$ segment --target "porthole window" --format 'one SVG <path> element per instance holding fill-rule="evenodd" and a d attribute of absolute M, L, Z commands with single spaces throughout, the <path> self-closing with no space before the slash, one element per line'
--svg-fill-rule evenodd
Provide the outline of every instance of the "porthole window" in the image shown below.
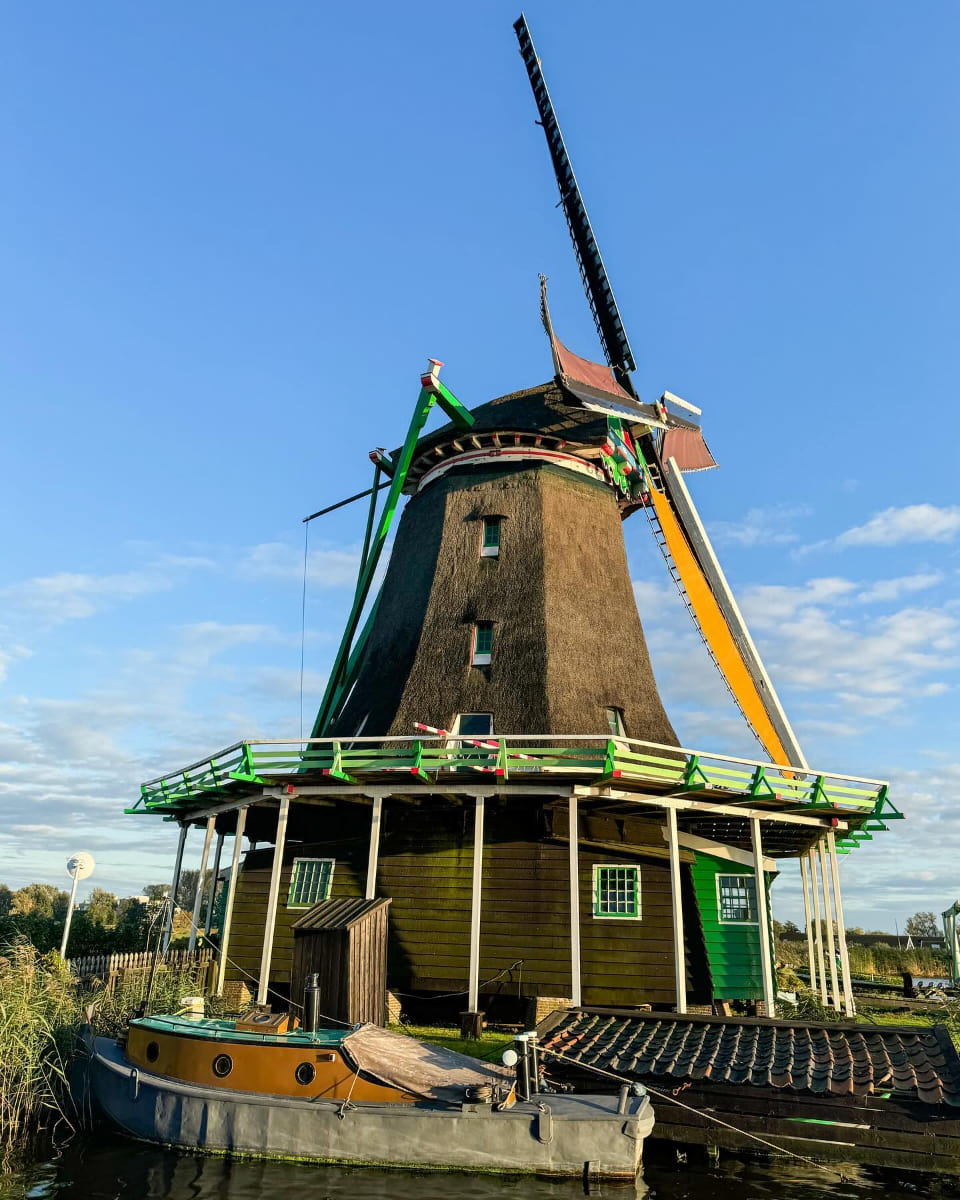
<path fill-rule="evenodd" d="M 213 1072 L 218 1078 L 223 1078 L 229 1075 L 232 1070 L 233 1066 L 232 1058 L 226 1054 L 219 1054 L 214 1058 L 212 1066 Z"/>
<path fill-rule="evenodd" d="M 152 1041 L 147 1044 L 145 1053 L 147 1061 L 151 1063 L 155 1063 L 159 1056 L 159 1045 L 156 1041 Z"/>
<path fill-rule="evenodd" d="M 302 1062 L 297 1067 L 295 1073 L 296 1081 L 300 1084 L 306 1086 L 314 1081 L 316 1073 L 315 1067 L 309 1062 Z"/>

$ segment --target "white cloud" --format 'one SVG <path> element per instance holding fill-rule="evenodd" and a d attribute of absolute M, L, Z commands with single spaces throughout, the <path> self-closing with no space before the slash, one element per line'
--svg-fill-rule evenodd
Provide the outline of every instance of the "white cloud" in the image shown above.
<path fill-rule="evenodd" d="M 915 574 L 877 581 L 867 586 L 856 595 L 856 600 L 861 603 L 885 602 L 895 600 L 906 594 L 914 593 L 932 588 L 943 581 L 943 575 L 938 572 L 919 572 Z"/>
<path fill-rule="evenodd" d="M 303 552 L 288 544 L 280 542 L 270 542 L 252 546 L 240 559 L 239 568 L 243 574 L 268 579 L 301 581 L 303 577 Z M 360 554 L 357 548 L 323 547 L 309 550 L 308 559 L 308 582 L 324 587 L 337 587 L 355 584 L 359 568 Z"/>
<path fill-rule="evenodd" d="M 767 507 L 757 507 L 749 510 L 742 520 L 732 522 L 722 521 L 712 522 L 710 526 L 711 537 L 717 545 L 735 545 L 748 548 L 797 542 L 800 537 L 789 527 L 796 518 L 809 516 L 812 510 L 809 506 L 774 505 Z"/>
<path fill-rule="evenodd" d="M 960 531 L 960 506 L 939 507 L 928 503 L 920 503 L 899 508 L 891 507 L 877 514 L 865 523 L 847 530 L 833 540 L 836 546 L 887 546 L 912 542 L 947 542 L 953 540 Z"/>

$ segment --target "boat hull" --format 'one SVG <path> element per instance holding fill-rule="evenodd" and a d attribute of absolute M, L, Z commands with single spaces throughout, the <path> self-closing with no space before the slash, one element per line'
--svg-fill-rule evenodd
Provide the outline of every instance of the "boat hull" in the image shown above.
<path fill-rule="evenodd" d="M 205 1152 L 323 1162 L 492 1172 L 634 1178 L 640 1167 L 643 1141 L 654 1125 L 653 1112 L 646 1096 L 629 1098 L 626 1112 L 618 1113 L 616 1096 L 547 1096 L 500 1113 L 483 1104 L 345 1102 L 341 1100 L 304 1100 L 208 1088 L 152 1074 L 128 1063 L 116 1041 L 104 1038 L 89 1039 L 87 1087 L 101 1113 L 123 1132 L 139 1139 Z"/>

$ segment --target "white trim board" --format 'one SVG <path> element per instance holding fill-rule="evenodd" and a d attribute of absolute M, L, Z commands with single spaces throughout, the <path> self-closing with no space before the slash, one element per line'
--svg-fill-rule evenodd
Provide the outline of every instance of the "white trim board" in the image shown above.
<path fill-rule="evenodd" d="M 678 832 L 678 844 L 685 848 L 706 853 L 718 858 L 751 868 L 754 868 L 752 852 L 746 851 L 684 832 Z M 779 869 L 774 859 L 763 857 L 763 869 L 767 872 L 777 872 Z M 668 841 L 667 828 L 663 827 L 661 831 L 664 841 Z"/>

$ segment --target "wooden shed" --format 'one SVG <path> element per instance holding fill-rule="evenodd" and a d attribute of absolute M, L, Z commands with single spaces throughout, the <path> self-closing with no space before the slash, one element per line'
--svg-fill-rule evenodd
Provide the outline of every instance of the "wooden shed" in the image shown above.
<path fill-rule="evenodd" d="M 308 976 L 315 974 L 319 976 L 321 1014 L 349 1024 L 368 1022 L 383 1026 L 386 1015 L 386 974 L 389 898 L 375 899 L 324 899 L 292 924 L 294 939 L 291 969 L 291 999 L 300 1005 Z"/>

